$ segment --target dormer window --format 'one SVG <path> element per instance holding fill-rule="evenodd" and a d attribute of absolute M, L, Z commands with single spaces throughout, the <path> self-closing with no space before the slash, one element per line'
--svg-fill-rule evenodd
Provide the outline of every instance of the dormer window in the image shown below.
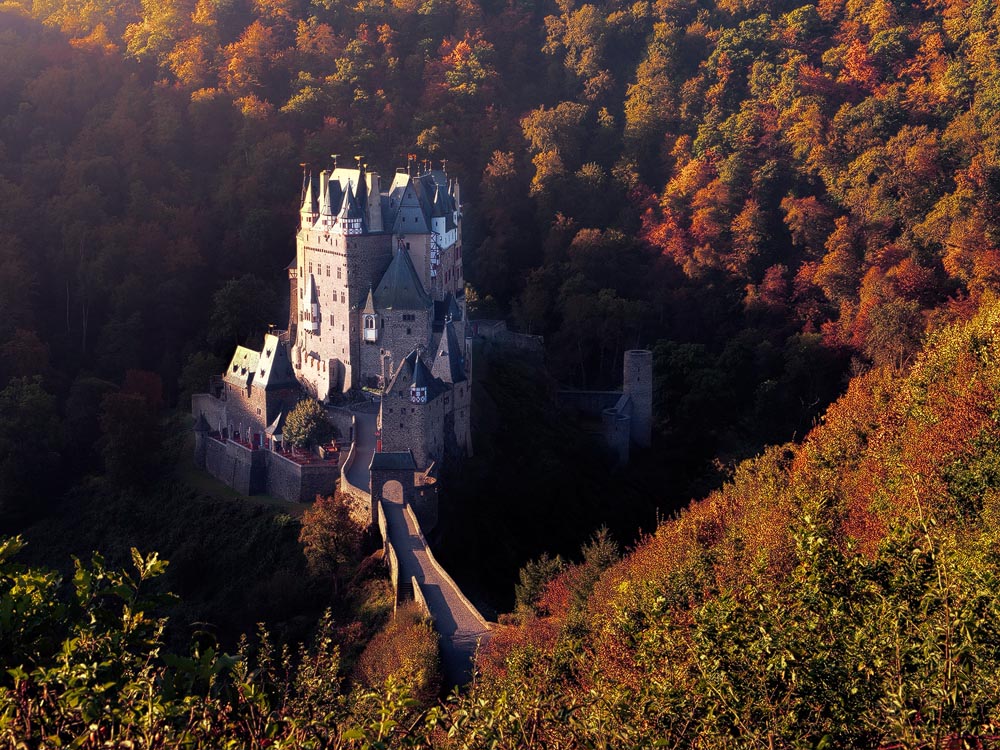
<path fill-rule="evenodd" d="M 410 391 L 411 403 L 422 404 L 427 403 L 427 387 L 419 387 L 415 385 L 412 385 Z"/>

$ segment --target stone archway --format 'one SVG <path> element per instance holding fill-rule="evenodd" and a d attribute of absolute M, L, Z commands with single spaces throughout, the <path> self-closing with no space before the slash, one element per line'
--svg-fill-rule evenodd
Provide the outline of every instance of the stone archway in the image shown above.
<path fill-rule="evenodd" d="M 379 491 L 379 496 L 384 502 L 393 504 L 404 505 L 407 501 L 406 497 L 407 493 L 402 482 L 397 479 L 388 478 L 383 481 L 381 489 Z"/>

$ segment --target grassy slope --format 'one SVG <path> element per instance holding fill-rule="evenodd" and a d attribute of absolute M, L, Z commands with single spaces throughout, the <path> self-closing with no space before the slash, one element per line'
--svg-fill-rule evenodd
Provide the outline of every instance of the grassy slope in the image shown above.
<path fill-rule="evenodd" d="M 144 552 L 155 551 L 171 563 L 162 585 L 182 599 L 170 617 L 179 637 L 187 631 L 207 625 L 228 645 L 243 632 L 253 632 L 257 622 L 267 622 L 283 636 L 301 638 L 330 601 L 330 595 L 309 577 L 298 539 L 302 506 L 265 498 L 246 498 L 193 467 L 186 442 L 175 451 L 165 451 L 164 462 L 176 461 L 176 472 L 146 490 L 117 490 L 98 478 L 80 484 L 49 517 L 24 530 L 29 545 L 24 554 L 25 561 L 43 565 L 63 564 L 72 555 L 87 559 L 93 550 L 100 550 L 111 566 L 127 567 L 132 546 Z"/>

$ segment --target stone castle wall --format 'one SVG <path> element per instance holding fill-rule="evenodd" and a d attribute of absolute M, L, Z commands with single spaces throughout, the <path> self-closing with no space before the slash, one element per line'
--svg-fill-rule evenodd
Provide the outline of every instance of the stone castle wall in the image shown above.
<path fill-rule="evenodd" d="M 317 495 L 333 495 L 340 473 L 339 465 L 331 462 L 303 465 L 298 464 L 276 453 L 266 450 L 253 450 L 232 441 L 224 441 L 208 435 L 201 435 L 200 439 L 204 454 L 204 467 L 211 475 L 245 495 L 265 494 L 293 502 L 312 502 Z"/>
<path fill-rule="evenodd" d="M 252 451 L 248 448 L 232 441 L 223 442 L 215 438 L 206 436 L 205 441 L 205 468 L 213 476 L 245 495 L 259 494 L 264 491 L 267 481 L 267 469 L 264 451 Z"/>
<path fill-rule="evenodd" d="M 542 336 L 513 332 L 508 329 L 505 321 L 499 320 L 471 320 L 469 323 L 471 335 L 494 342 L 503 346 L 512 347 L 527 353 L 544 355 L 544 340 Z"/>
<path fill-rule="evenodd" d="M 300 465 L 276 453 L 269 451 L 259 451 L 265 456 L 266 470 L 266 493 L 272 496 L 295 502 L 313 502 L 317 496 L 328 496 L 334 493 L 337 481 L 340 476 L 340 469 L 338 465 L 331 463 Z"/>

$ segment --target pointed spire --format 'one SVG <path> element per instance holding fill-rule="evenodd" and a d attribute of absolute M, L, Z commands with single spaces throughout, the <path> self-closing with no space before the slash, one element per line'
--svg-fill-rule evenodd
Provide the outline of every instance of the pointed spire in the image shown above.
<path fill-rule="evenodd" d="M 411 387 L 416 388 L 428 388 L 431 382 L 432 376 L 430 372 L 418 354 L 415 350 L 410 356 L 413 360 L 412 365 L 412 378 Z"/>
<path fill-rule="evenodd" d="M 302 200 L 301 209 L 304 212 L 311 211 L 314 200 L 312 186 L 312 175 L 304 169 L 307 165 L 303 164 L 304 170 L 303 175 Z"/>
<path fill-rule="evenodd" d="M 374 297 L 373 288 L 370 286 L 368 294 L 362 312 L 366 314 L 374 314 L 376 310 L 374 302 Z"/>
<path fill-rule="evenodd" d="M 360 207 L 354 194 L 353 186 L 349 183 L 345 192 L 338 217 L 341 219 L 364 219 L 364 214 Z"/>

